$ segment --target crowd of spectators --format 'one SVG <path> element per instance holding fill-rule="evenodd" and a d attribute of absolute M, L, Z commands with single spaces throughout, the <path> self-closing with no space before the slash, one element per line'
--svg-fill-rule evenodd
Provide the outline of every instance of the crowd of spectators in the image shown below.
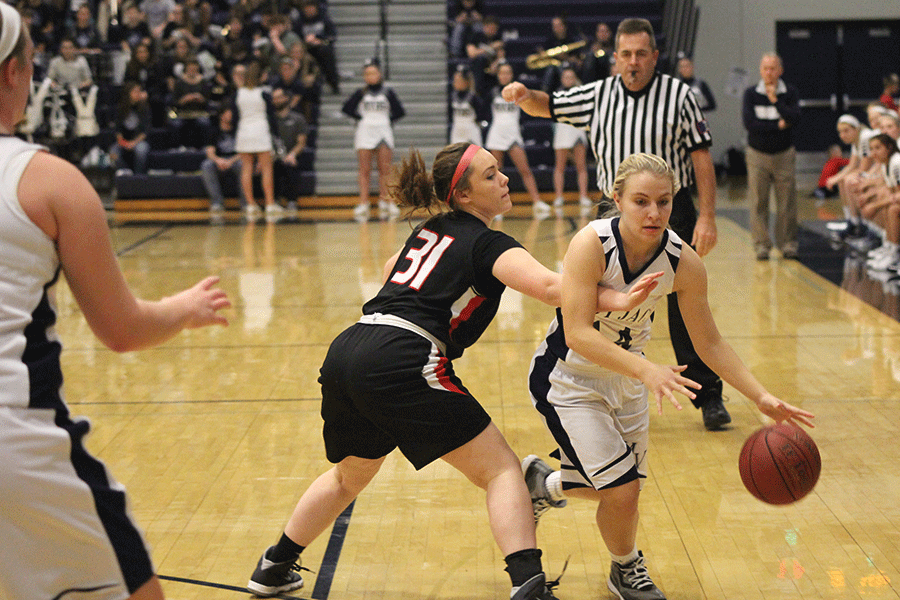
<path fill-rule="evenodd" d="M 317 124 L 321 96 L 326 85 L 337 94 L 339 85 L 335 53 L 335 29 L 323 0 L 125 0 L 20 0 L 16 4 L 35 41 L 33 99 L 21 132 L 65 155 L 70 160 L 85 160 L 94 145 L 118 167 L 137 174 L 147 172 L 149 152 L 171 148 L 204 150 L 219 145 L 222 123 L 234 119 L 235 68 L 257 66 L 268 98 L 278 89 L 279 106 L 271 105 L 272 115 L 288 106 L 306 122 L 294 127 L 300 131 Z M 292 142 L 281 156 L 288 164 L 295 162 L 297 150 Z M 95 128 L 75 126 L 84 119 L 95 121 Z"/>
<path fill-rule="evenodd" d="M 491 13 L 491 5 L 483 0 L 448 0 L 448 26 L 450 134 L 451 141 L 469 140 L 475 143 L 491 130 L 496 114 L 491 110 L 499 89 L 497 73 L 512 69 L 514 78 L 530 86 L 551 93 L 562 87 L 561 74 L 566 73 L 583 84 L 616 74 L 612 28 L 606 22 L 598 22 L 592 35 L 585 35 L 584 19 L 574 27 L 564 13 L 547 20 L 544 38 L 539 38 L 529 31 L 530 46 L 522 44 L 522 22 L 516 22 L 516 29 L 504 30 L 502 21 Z M 900 133 L 900 76 L 890 73 L 883 80 L 883 91 L 879 99 L 868 107 L 868 119 L 862 120 L 850 114 L 839 117 L 837 128 L 841 141 L 852 150 L 850 158 L 844 158 L 841 147 L 833 148 L 814 195 L 819 198 L 839 196 L 844 208 L 845 222 L 833 224 L 836 237 L 865 262 L 870 273 L 900 292 Z M 690 57 L 678 54 L 677 76 L 690 85 L 703 111 L 708 112 L 716 110 L 716 99 L 707 83 L 696 77 Z M 556 154 L 554 174 L 555 207 L 562 204 L 562 172 L 568 151 L 554 139 L 552 143 Z M 522 174 L 522 185 L 534 196 L 536 192 L 523 153 L 519 152 L 515 165 Z M 782 251 L 789 257 L 796 256 L 795 241 L 789 239 Z M 768 248 L 757 247 L 757 257 L 768 256 Z M 578 183 L 583 199 L 585 195 L 579 176 Z M 528 152 L 529 160 L 539 152 Z M 525 146 L 535 141 L 526 137 Z M 544 207 L 536 198 L 535 207 Z"/>
<path fill-rule="evenodd" d="M 548 180 L 537 183 L 531 168 L 541 166 L 553 169 L 552 186 L 555 195 L 552 206 L 558 209 L 565 203 L 563 193 L 569 179 L 565 173 L 570 157 L 574 167 L 574 187 L 579 191 L 579 205 L 587 208 L 593 204 L 587 191 L 586 141 L 572 135 L 562 140 L 551 124 L 522 114 L 507 123 L 504 119 L 509 112 L 514 118 L 519 111 L 505 106 L 499 96 L 502 83 L 517 80 L 550 93 L 573 85 L 597 81 L 614 73 L 612 27 L 601 19 L 587 26 L 584 16 L 575 24 L 563 12 L 541 21 L 536 28 L 525 30 L 521 22 L 510 28 L 505 28 L 501 18 L 493 14 L 483 0 L 448 0 L 448 26 L 450 141 L 485 139 L 486 147 L 503 163 L 508 155 L 522 186 L 529 194 L 535 216 L 546 216 L 552 207 L 540 198 L 538 185 L 548 189 Z M 501 129 L 506 132 L 500 141 L 496 133 Z"/>
<path fill-rule="evenodd" d="M 834 190 L 841 198 L 845 219 L 844 223 L 837 224 L 836 238 L 845 244 L 852 254 L 864 261 L 870 277 L 883 282 L 887 291 L 900 294 L 900 152 L 897 147 L 900 136 L 900 114 L 896 109 L 900 87 L 900 79 L 895 73 L 884 78 L 885 89 L 880 99 L 868 105 L 866 123 L 849 114 L 839 117 L 837 129 L 840 140 L 851 147 L 851 156 L 847 163 L 819 183 L 818 196 L 826 196 Z"/>
<path fill-rule="evenodd" d="M 546 58 L 531 64 L 521 52 L 520 43 L 512 51 L 507 44 L 508 39 L 519 41 L 519 30 L 506 30 L 498 17 L 487 13 L 483 0 L 451 0 L 449 4 L 448 51 L 452 69 L 464 64 L 470 70 L 475 81 L 475 92 L 485 97 L 497 83 L 496 74 L 498 65 L 505 61 L 513 64 L 517 79 L 524 79 L 547 91 L 555 91 L 560 85 L 560 74 L 564 68 L 573 68 L 581 82 L 586 83 L 607 77 L 610 73 L 613 56 L 613 33 L 608 23 L 601 21 L 597 22 L 593 31 L 585 33 L 580 26 L 572 25 L 564 12 L 549 18 L 547 34 L 528 51 L 528 56 Z"/>

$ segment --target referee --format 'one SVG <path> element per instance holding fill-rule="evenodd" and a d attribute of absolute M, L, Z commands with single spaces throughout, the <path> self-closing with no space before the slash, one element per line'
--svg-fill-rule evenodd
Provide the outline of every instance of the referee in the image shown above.
<path fill-rule="evenodd" d="M 503 89 L 505 100 L 517 102 L 526 113 L 567 123 L 588 131 L 597 159 L 597 182 L 600 190 L 610 190 L 619 164 L 628 156 L 640 152 L 655 154 L 666 160 L 678 175 L 683 186 L 674 199 L 670 227 L 684 239 L 689 240 L 700 256 L 706 255 L 715 245 L 717 238 L 715 219 L 715 172 L 709 150 L 712 142 L 707 122 L 690 87 L 682 81 L 655 71 L 659 54 L 652 25 L 646 19 L 626 19 L 619 25 L 616 36 L 615 60 L 619 75 L 549 95 L 514 81 Z M 696 355 L 673 293 L 668 300 L 670 334 L 678 363 L 688 367 L 682 374 L 704 386 L 692 403 L 702 410 L 704 425 L 709 430 L 720 430 L 732 419 L 722 404 L 722 380 Z M 699 203 L 699 216 L 692 197 L 691 188 L 696 188 Z"/>

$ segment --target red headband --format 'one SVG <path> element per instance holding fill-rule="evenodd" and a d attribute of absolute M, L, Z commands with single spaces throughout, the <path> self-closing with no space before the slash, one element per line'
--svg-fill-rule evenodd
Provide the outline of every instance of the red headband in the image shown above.
<path fill-rule="evenodd" d="M 457 166 L 453 176 L 446 200 L 447 203 L 449 204 L 456 186 L 459 180 L 470 165 L 473 158 L 480 148 L 480 146 L 471 143 L 464 152 Z"/>

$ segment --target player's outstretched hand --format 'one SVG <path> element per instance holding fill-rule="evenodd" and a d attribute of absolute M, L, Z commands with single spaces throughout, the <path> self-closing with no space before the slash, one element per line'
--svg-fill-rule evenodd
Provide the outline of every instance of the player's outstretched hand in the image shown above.
<path fill-rule="evenodd" d="M 598 285 L 598 305 L 597 312 L 618 311 L 629 311 L 643 303 L 657 286 L 659 277 L 663 275 L 663 271 L 644 275 L 628 292 L 620 292 L 602 285 Z"/>
<path fill-rule="evenodd" d="M 187 313 L 185 328 L 197 328 L 216 324 L 225 326 L 229 325 L 227 319 L 218 312 L 223 309 L 228 308 L 232 305 L 225 292 L 216 286 L 219 282 L 219 276 L 209 276 L 199 282 L 192 287 L 187 289 L 172 297 L 172 300 L 183 304 Z"/>
<path fill-rule="evenodd" d="M 769 394 L 763 397 L 758 406 L 760 411 L 777 422 L 787 421 L 795 425 L 802 424 L 814 429 L 815 425 L 809 420 L 814 418 L 813 414 L 789 404 Z"/>
<path fill-rule="evenodd" d="M 661 272 L 657 272 L 643 275 L 626 295 L 626 305 L 623 310 L 630 310 L 638 306 L 646 300 L 651 292 L 658 286 L 659 278 L 665 273 Z"/>
<path fill-rule="evenodd" d="M 699 390 L 702 386 L 696 382 L 680 375 L 687 367 L 683 365 L 679 366 L 664 366 L 650 363 L 650 367 L 640 380 L 647 386 L 649 391 L 656 399 L 658 413 L 662 415 L 663 399 L 667 398 L 678 410 L 683 410 L 675 395 L 675 391 L 693 400 L 697 395 L 690 388 Z"/>

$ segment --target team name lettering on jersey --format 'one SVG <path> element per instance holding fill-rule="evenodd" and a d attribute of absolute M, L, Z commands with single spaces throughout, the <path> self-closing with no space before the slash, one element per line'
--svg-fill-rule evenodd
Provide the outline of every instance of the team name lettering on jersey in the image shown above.
<path fill-rule="evenodd" d="M 519 108 L 517 104 L 513 102 L 511 103 L 505 101 L 498 97 L 494 99 L 493 106 L 493 110 L 499 112 L 515 112 L 519 110 Z"/>
<path fill-rule="evenodd" d="M 364 99 L 362 103 L 363 105 L 363 110 L 369 112 L 384 112 L 389 111 L 389 107 L 388 102 L 384 99 L 379 98 L 372 100 L 368 99 Z"/>
<path fill-rule="evenodd" d="M 651 308 L 643 310 L 637 309 L 633 311 L 619 312 L 608 312 L 603 315 L 603 318 L 614 318 L 623 322 L 632 322 L 637 323 L 646 321 L 648 318 L 652 320 L 652 316 L 656 309 Z"/>

